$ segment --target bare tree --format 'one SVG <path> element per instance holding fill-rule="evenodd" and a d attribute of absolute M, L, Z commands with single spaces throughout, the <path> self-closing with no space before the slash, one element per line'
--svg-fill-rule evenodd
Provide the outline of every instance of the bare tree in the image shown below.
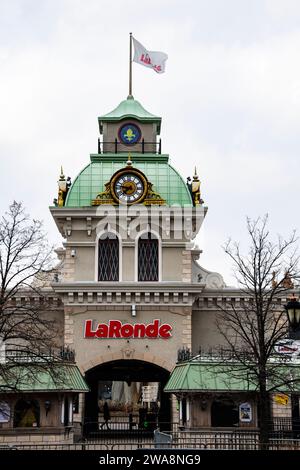
<path fill-rule="evenodd" d="M 52 310 L 43 291 L 35 281 L 40 276 L 51 267 L 51 258 L 52 248 L 48 246 L 47 239 L 42 228 L 42 222 L 35 220 L 31 220 L 24 210 L 22 203 L 14 202 L 0 220 L 0 338 L 1 342 L 0 355 L 0 391 L 19 390 L 24 382 L 30 383 L 41 368 L 51 368 L 54 359 L 47 352 L 56 345 L 55 339 L 57 331 L 53 320 L 44 312 Z"/>
<path fill-rule="evenodd" d="M 242 254 L 238 243 L 229 240 L 224 247 L 225 252 L 232 260 L 235 277 L 241 292 L 241 298 L 238 304 L 233 301 L 218 306 L 220 310 L 217 321 L 218 328 L 235 363 L 232 373 L 240 377 L 246 375 L 249 381 L 257 387 L 258 399 L 258 411 L 260 422 L 260 443 L 267 443 L 269 434 L 270 406 L 269 396 L 271 392 L 292 389 L 297 379 L 291 375 L 291 369 L 284 364 L 284 360 L 274 359 L 275 347 L 279 340 L 287 336 L 287 318 L 280 299 L 291 292 L 298 277 L 298 257 L 296 251 L 297 238 L 294 231 L 286 240 L 278 236 L 276 241 L 272 241 L 267 225 L 268 216 L 255 220 L 247 219 L 247 229 L 250 240 L 250 248 L 248 254 Z"/>

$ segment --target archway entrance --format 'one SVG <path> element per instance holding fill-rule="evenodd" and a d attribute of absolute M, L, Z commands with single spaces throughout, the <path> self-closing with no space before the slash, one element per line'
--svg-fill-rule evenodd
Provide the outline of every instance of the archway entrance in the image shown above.
<path fill-rule="evenodd" d="M 85 395 L 85 434 L 109 432 L 135 432 L 152 431 L 159 425 L 165 429 L 164 423 L 170 423 L 171 415 L 170 397 L 162 391 L 171 373 L 163 368 L 154 364 L 139 360 L 127 359 L 122 359 L 101 364 L 86 372 L 85 378 L 90 388 L 90 392 Z"/>

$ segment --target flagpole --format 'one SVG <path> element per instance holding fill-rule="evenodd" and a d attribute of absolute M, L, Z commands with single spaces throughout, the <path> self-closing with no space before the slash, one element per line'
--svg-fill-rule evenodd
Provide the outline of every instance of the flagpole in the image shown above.
<path fill-rule="evenodd" d="M 129 53 L 129 94 L 128 98 L 132 98 L 132 34 L 130 31 L 130 36 Z"/>

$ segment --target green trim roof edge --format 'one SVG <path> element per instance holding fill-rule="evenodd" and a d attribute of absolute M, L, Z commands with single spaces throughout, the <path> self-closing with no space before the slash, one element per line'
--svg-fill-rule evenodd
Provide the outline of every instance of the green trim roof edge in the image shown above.
<path fill-rule="evenodd" d="M 131 152 L 129 150 L 126 152 L 120 152 L 116 154 L 115 153 L 97 154 L 90 154 L 90 162 L 107 162 L 111 161 L 120 162 L 124 162 L 124 167 L 126 164 L 128 159 L 128 155 L 130 152 L 131 159 L 134 166 L 134 162 L 151 162 L 168 163 L 169 159 L 169 154 L 165 154 L 143 153 L 145 154 Z"/>
<path fill-rule="evenodd" d="M 221 363 L 197 362 L 189 362 L 176 364 L 164 389 L 165 392 L 173 393 L 180 392 L 221 391 L 241 392 L 239 391 L 255 392 L 258 388 L 257 384 L 248 376 L 247 371 L 240 371 L 240 379 L 230 374 L 230 369 L 234 366 L 233 364 L 225 365 Z M 293 368 L 297 373 L 296 375 L 294 372 L 295 382 L 291 390 L 287 390 L 282 384 L 272 384 L 273 393 L 291 391 L 300 392 L 300 363 L 296 364 L 289 363 L 285 364 L 279 363 L 277 366 L 283 368 L 282 371 L 287 373 L 287 378 L 289 377 Z M 235 367 L 240 367 L 237 363 Z M 228 371 L 225 370 L 228 366 Z"/>
<path fill-rule="evenodd" d="M 7 376 L 10 383 L 5 382 L 3 377 L 0 376 L 0 393 L 37 392 L 56 392 L 60 391 L 81 392 L 88 392 L 89 388 L 79 369 L 75 364 L 57 363 L 47 370 L 40 367 L 42 365 L 26 365 L 15 367 L 7 372 Z M 36 371 L 32 370 L 36 367 Z"/>

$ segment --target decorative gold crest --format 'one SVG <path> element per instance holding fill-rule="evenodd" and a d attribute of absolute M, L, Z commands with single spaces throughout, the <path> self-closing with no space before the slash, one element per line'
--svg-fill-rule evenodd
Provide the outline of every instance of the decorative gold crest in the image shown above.
<path fill-rule="evenodd" d="M 106 204 L 113 204 L 117 205 L 122 204 L 130 205 L 139 203 L 143 203 L 145 205 L 153 205 L 151 204 L 161 205 L 165 204 L 165 200 L 161 198 L 161 196 L 153 190 L 153 184 L 149 182 L 144 174 L 139 170 L 132 167 L 131 157 L 129 155 L 126 167 L 114 173 L 109 182 L 105 183 L 105 190 L 99 193 L 91 203 L 94 206 Z"/>

